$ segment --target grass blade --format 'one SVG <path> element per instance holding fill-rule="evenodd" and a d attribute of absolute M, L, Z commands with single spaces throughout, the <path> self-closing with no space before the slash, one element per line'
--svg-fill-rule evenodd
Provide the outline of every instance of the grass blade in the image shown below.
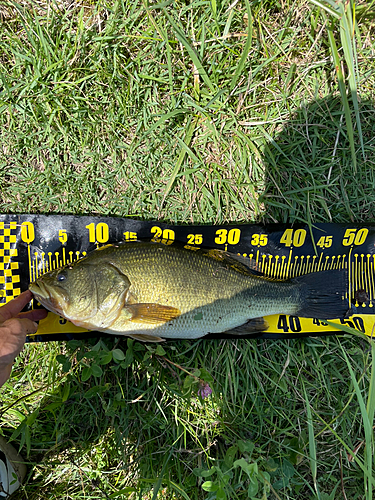
<path fill-rule="evenodd" d="M 363 462 L 359 459 L 357 455 L 347 444 L 341 437 L 333 427 L 323 419 L 319 413 L 315 412 L 315 416 L 324 424 L 325 428 L 329 429 L 330 431 L 335 437 L 340 444 L 344 447 L 348 454 L 352 456 L 354 461 L 358 466 L 366 477 L 367 473 L 367 470 Z M 374 487 L 375 485 L 375 478 L 371 477 L 371 483 Z"/>
<path fill-rule="evenodd" d="M 331 6 L 317 0 L 311 0 L 311 2 L 330 14 L 334 18 L 339 21 L 340 36 L 341 44 L 343 50 L 345 63 L 348 70 L 348 84 L 355 114 L 357 127 L 363 158 L 365 158 L 364 144 L 360 117 L 356 77 L 358 64 L 357 55 L 355 47 L 354 35 L 356 23 L 354 5 L 353 6 L 353 16 L 350 15 L 349 4 L 343 1 L 339 3 L 328 2 Z M 342 68 L 342 63 L 334 36 L 334 32 L 336 28 L 336 22 L 331 18 L 331 23 L 328 29 L 328 34 L 331 51 L 337 75 L 339 88 L 344 109 L 353 165 L 354 173 L 357 169 L 357 162 L 355 152 L 355 144 L 353 127 L 347 93 L 344 74 Z"/>
<path fill-rule="evenodd" d="M 169 453 L 168 457 L 165 460 L 160 474 L 154 486 L 152 500 L 156 500 L 164 477 L 165 471 L 172 455 L 173 453 L 173 448 L 172 448 Z"/>
<path fill-rule="evenodd" d="M 372 464 L 374 453 L 374 435 L 373 431 L 374 425 L 375 401 L 375 344 L 373 340 L 371 343 L 371 371 L 370 382 L 368 392 L 368 398 L 366 408 L 367 413 L 369 422 L 369 432 L 371 441 L 366 441 L 366 448 L 367 466 L 370 474 L 373 476 L 373 469 Z M 368 481 L 366 493 L 368 494 L 368 498 L 371 500 L 373 496 L 372 493 L 372 482 L 368 477 Z"/>
<path fill-rule="evenodd" d="M 368 397 L 367 408 L 353 370 L 345 351 L 341 345 L 342 352 L 346 362 L 357 397 L 361 413 L 365 436 L 365 460 L 364 464 L 366 469 L 365 472 L 365 484 L 366 500 L 373 500 L 372 490 L 373 474 L 372 470 L 373 452 L 374 439 L 373 436 L 373 412 L 375 403 L 374 366 L 375 345 L 372 342 L 372 369 L 370 386 L 371 392 Z M 371 420 L 368 410 L 371 410 Z"/>
<path fill-rule="evenodd" d="M 248 16 L 248 23 L 247 38 L 244 49 L 239 62 L 230 83 L 230 91 L 232 91 L 236 84 L 241 74 L 247 59 L 252 43 L 252 34 L 253 26 L 252 15 L 250 5 L 248 0 L 245 0 L 247 14 Z"/>
<path fill-rule="evenodd" d="M 198 55 L 195 50 L 190 44 L 185 35 L 180 29 L 169 14 L 164 8 L 163 10 L 164 14 L 165 14 L 173 28 L 176 36 L 179 41 L 180 41 L 187 51 L 197 71 L 209 88 L 211 92 L 215 92 L 215 88 L 203 66 L 201 61 Z"/>
<path fill-rule="evenodd" d="M 167 2 L 163 2 L 160 4 L 150 6 L 148 2 L 144 2 L 148 16 L 150 20 L 162 38 L 164 40 L 167 54 L 168 78 L 171 98 L 172 106 L 175 107 L 175 102 L 173 82 L 173 72 L 171 56 L 172 51 L 166 31 L 156 22 L 155 18 L 151 15 L 151 10 L 162 9 L 169 5 L 171 2 L 168 0 Z"/>
<path fill-rule="evenodd" d="M 327 4 L 322 2 L 318 0 L 310 0 L 311 3 L 317 6 L 325 11 L 329 14 L 337 19 L 341 18 L 340 17 L 340 16 L 336 9 L 334 8 L 329 7 Z"/>
<path fill-rule="evenodd" d="M 353 166 L 354 173 L 358 172 L 357 171 L 357 166 L 353 127 L 351 116 L 350 108 L 347 95 L 347 91 L 344 79 L 344 75 L 342 69 L 342 63 L 339 55 L 338 50 L 334 36 L 334 32 L 335 26 L 331 21 L 331 25 L 327 28 L 328 35 L 331 51 L 333 58 L 340 92 L 344 110 L 347 129 L 349 143 L 350 143 L 351 154 Z"/>
<path fill-rule="evenodd" d="M 305 385 L 303 383 L 303 387 L 306 405 L 309 442 L 309 458 L 311 471 L 313 479 L 314 486 L 317 496 L 318 500 L 321 498 L 319 489 L 317 483 L 317 460 L 316 445 L 312 418 L 312 414 L 311 410 L 310 403 L 307 396 Z"/>
<path fill-rule="evenodd" d="M 371 354 L 372 358 L 371 365 L 371 375 L 369 389 L 369 395 L 366 408 L 369 418 L 370 424 L 373 424 L 375 411 L 375 343 L 373 340 L 371 343 Z"/>
<path fill-rule="evenodd" d="M 143 139 L 153 132 L 155 129 L 162 125 L 168 120 L 173 117 L 181 115 L 190 113 L 190 110 L 187 108 L 179 108 L 175 110 L 174 110 L 163 115 L 150 127 L 146 130 L 142 137 L 142 139 Z"/>
<path fill-rule="evenodd" d="M 187 152 L 187 148 L 182 147 L 177 162 L 170 178 L 165 189 L 165 191 L 160 207 L 161 210 L 165 200 L 168 195 L 179 172 L 185 158 Z M 188 127 L 184 141 L 185 145 L 189 146 L 192 140 L 195 128 L 199 118 L 198 116 L 191 121 Z"/>
<path fill-rule="evenodd" d="M 347 66 L 349 71 L 348 82 L 351 94 L 353 105 L 356 118 L 357 128 L 361 146 L 363 158 L 365 158 L 364 144 L 360 117 L 359 112 L 359 108 L 357 92 L 356 69 L 358 66 L 357 56 L 355 48 L 354 31 L 355 20 L 354 13 L 354 5 L 353 8 L 353 19 L 351 18 L 349 10 L 349 5 L 345 6 L 342 2 L 340 9 L 342 13 L 340 21 L 340 36 L 343 49 L 346 66 Z"/>

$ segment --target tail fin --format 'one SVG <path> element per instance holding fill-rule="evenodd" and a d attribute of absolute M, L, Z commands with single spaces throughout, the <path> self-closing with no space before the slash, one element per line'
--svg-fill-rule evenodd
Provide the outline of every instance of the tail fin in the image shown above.
<path fill-rule="evenodd" d="M 331 270 L 308 274 L 291 280 L 300 285 L 301 308 L 296 314 L 297 316 L 322 319 L 335 319 L 344 318 L 348 313 L 350 308 L 348 300 L 344 298 L 347 291 L 347 273 L 345 269 L 340 270 Z"/>

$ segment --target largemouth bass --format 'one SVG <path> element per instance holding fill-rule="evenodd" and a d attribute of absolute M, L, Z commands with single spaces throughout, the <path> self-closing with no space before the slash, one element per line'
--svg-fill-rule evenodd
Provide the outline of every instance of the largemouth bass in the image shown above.
<path fill-rule="evenodd" d="M 157 243 L 139 241 L 106 246 L 94 251 L 84 258 L 64 267 L 47 273 L 30 285 L 30 289 L 37 300 L 49 310 L 62 316 L 77 326 L 112 334 L 129 336 L 140 340 L 160 341 L 165 338 L 190 339 L 202 337 L 210 333 L 229 332 L 235 334 L 244 334 L 267 329 L 267 322 L 257 319 L 271 314 L 284 314 L 325 319 L 345 317 L 348 307 L 344 299 L 346 280 L 344 272 L 336 270 L 310 274 L 285 281 L 268 280 L 256 270 L 248 266 L 243 258 L 220 250 L 187 249 L 181 246 L 168 246 Z"/>

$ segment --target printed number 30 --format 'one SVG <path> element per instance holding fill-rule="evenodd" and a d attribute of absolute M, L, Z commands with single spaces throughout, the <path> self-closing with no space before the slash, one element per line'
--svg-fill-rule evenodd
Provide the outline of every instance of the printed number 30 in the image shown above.
<path fill-rule="evenodd" d="M 215 243 L 218 244 L 223 244 L 227 243 L 233 245 L 239 244 L 241 232 L 238 228 L 235 228 L 230 230 L 222 229 L 217 230 L 216 233 Z"/>

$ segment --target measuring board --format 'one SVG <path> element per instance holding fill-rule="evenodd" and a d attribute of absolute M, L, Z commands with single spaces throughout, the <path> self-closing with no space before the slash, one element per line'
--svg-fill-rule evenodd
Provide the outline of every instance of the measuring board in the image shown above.
<path fill-rule="evenodd" d="M 373 335 L 375 320 L 375 226 L 354 224 L 316 224 L 312 227 L 301 224 L 236 225 L 208 226 L 176 226 L 155 222 L 135 221 L 126 218 L 46 215 L 0 215 L 0 304 L 4 304 L 27 289 L 29 284 L 45 273 L 80 259 L 98 247 L 111 243 L 141 239 L 159 241 L 170 246 L 176 242 L 183 243 L 186 248 L 216 248 L 244 256 L 249 265 L 270 278 L 284 280 L 310 273 L 317 273 L 325 270 L 342 269 L 348 277 L 346 298 L 354 314 L 348 318 L 331 321 L 355 328 L 369 336 Z M 267 338 L 294 337 L 313 335 L 336 334 L 340 332 L 319 319 L 282 315 L 267 316 L 269 330 L 252 336 Z M 41 321 L 37 333 L 29 337 L 28 341 L 62 340 L 91 337 L 104 334 L 97 332 L 89 332 L 50 312 L 47 318 Z M 227 338 L 226 334 L 215 334 L 215 338 Z M 32 303 L 30 307 L 37 308 L 38 304 Z"/>

